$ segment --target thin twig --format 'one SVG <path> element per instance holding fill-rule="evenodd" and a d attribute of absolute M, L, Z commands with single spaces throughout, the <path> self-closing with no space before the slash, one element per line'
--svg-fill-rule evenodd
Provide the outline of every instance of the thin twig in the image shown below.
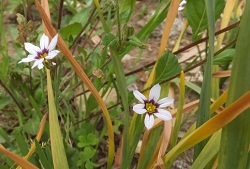
<path fill-rule="evenodd" d="M 2 81 L 3 80 L 0 80 L 0 84 L 4 89 L 10 96 L 14 101 L 18 107 L 21 111 L 23 116 L 25 116 L 25 113 L 21 106 L 18 102 L 14 96 L 8 88 Z"/>
<path fill-rule="evenodd" d="M 60 0 L 59 10 L 58 17 L 58 22 L 57 29 L 59 30 L 61 26 L 62 16 L 63 10 L 63 6 L 64 0 Z"/>

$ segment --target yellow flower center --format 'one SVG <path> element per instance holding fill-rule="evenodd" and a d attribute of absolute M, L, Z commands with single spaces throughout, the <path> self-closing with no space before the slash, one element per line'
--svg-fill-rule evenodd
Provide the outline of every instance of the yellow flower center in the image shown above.
<path fill-rule="evenodd" d="M 154 113 L 156 111 L 156 107 L 151 101 L 150 103 L 146 103 L 146 109 L 150 115 L 151 114 Z"/>
<path fill-rule="evenodd" d="M 46 53 L 41 54 L 40 57 L 40 58 L 44 58 L 49 55 L 45 52 Z"/>

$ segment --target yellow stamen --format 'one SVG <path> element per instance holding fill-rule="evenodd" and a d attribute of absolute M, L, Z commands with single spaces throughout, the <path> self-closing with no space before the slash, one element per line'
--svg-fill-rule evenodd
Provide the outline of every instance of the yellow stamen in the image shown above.
<path fill-rule="evenodd" d="M 150 103 L 146 103 L 146 110 L 147 110 L 149 114 L 154 113 L 156 111 L 156 107 L 151 101 Z"/>
<path fill-rule="evenodd" d="M 46 53 L 44 53 L 40 55 L 40 58 L 44 58 L 49 55 Z"/>

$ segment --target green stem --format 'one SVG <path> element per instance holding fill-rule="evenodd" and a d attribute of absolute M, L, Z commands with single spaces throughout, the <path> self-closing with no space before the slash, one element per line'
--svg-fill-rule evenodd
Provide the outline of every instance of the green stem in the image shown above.
<path fill-rule="evenodd" d="M 121 37 L 121 27 L 120 18 L 119 7 L 118 3 L 119 4 L 118 0 L 116 0 L 116 8 L 117 16 L 117 20 L 118 24 L 117 22 L 118 26 L 118 34 L 119 42 L 119 46 L 121 46 L 122 39 L 121 41 L 122 38 Z"/>
<path fill-rule="evenodd" d="M 94 0 L 94 2 L 95 4 L 100 18 L 105 32 L 107 33 L 110 32 L 110 29 L 107 24 L 102 13 L 102 11 L 100 7 L 99 1 L 98 0 Z"/>

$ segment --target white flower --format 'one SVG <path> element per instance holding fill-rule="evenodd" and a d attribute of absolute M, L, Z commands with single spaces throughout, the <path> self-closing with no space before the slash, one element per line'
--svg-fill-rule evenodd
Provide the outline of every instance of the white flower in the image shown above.
<path fill-rule="evenodd" d="M 148 99 L 141 93 L 137 90 L 134 90 L 133 92 L 134 96 L 143 104 L 137 104 L 133 106 L 133 110 L 137 113 L 139 114 L 143 114 L 146 113 L 145 117 L 144 122 L 145 125 L 148 130 L 151 129 L 154 123 L 154 115 L 159 118 L 165 121 L 167 120 L 171 120 L 172 118 L 170 112 L 161 108 L 164 108 L 173 104 L 174 99 L 166 97 L 158 101 L 160 94 L 161 87 L 158 83 L 151 88 L 149 95 L 149 99 Z"/>
<path fill-rule="evenodd" d="M 51 63 L 51 61 L 47 61 L 52 59 L 60 52 L 57 50 L 53 50 L 56 46 L 58 38 L 58 34 L 57 33 L 53 39 L 52 39 L 50 43 L 49 42 L 49 37 L 44 34 L 43 34 L 41 38 L 40 39 L 40 47 L 34 45 L 30 43 L 25 43 L 24 42 L 25 48 L 29 53 L 30 54 L 26 57 L 28 58 L 24 58 L 19 62 L 18 63 L 28 62 L 35 61 L 32 67 L 32 69 L 37 66 L 39 70 L 43 68 L 45 63 Z M 56 63 L 52 62 L 53 65 L 56 65 L 54 64 Z"/>
<path fill-rule="evenodd" d="M 187 0 L 183 0 L 179 5 L 178 11 L 179 11 L 183 10 L 187 2 L 185 1 Z"/>

